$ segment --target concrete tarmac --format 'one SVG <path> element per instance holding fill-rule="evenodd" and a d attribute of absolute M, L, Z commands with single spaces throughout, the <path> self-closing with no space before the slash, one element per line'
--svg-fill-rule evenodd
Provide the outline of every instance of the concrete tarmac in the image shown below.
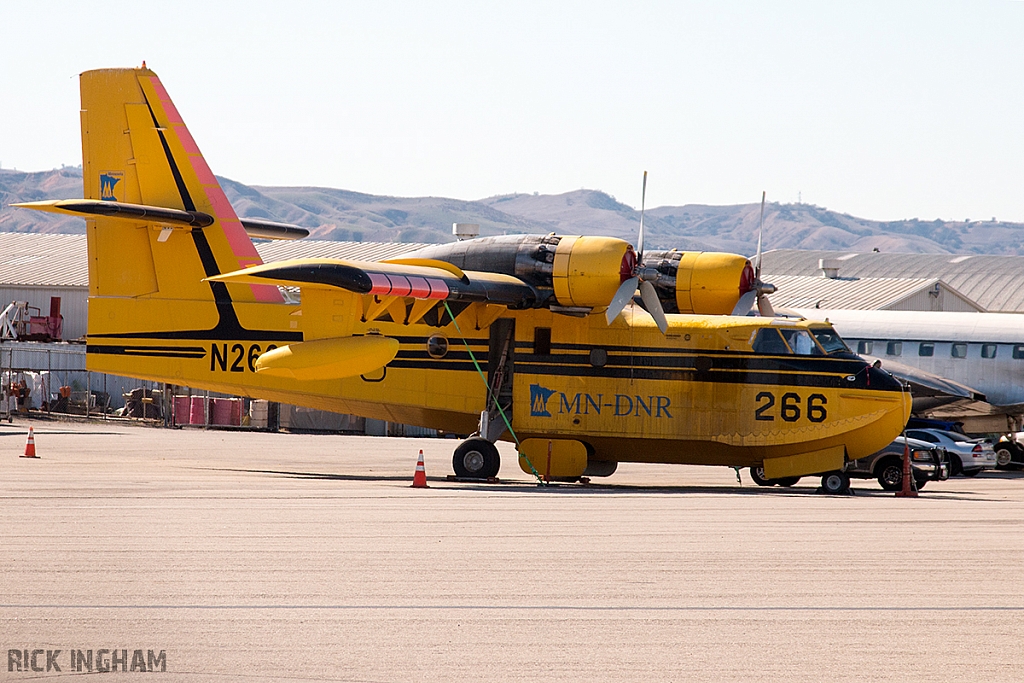
<path fill-rule="evenodd" d="M 929 484 L 918 500 L 894 498 L 872 481 L 854 482 L 856 496 L 830 497 L 815 493 L 819 481 L 806 479 L 793 489 L 757 488 L 745 472 L 740 486 L 732 469 L 627 464 L 599 487 L 539 487 L 518 469 L 511 449 L 503 447 L 502 484 L 481 485 L 447 482 L 455 441 L 156 429 L 119 424 L 18 421 L 0 427 L 0 655 L 0 681 L 69 676 L 71 650 L 126 650 L 128 669 L 135 650 L 165 652 L 165 681 L 240 680 L 319 681 L 761 681 L 1007 681 L 1024 679 L 1024 475 L 999 472 Z M 48 649 L 62 672 L 16 671 L 12 656 Z M 424 449 L 430 489 L 409 488 L 419 448 Z M 38 460 L 21 459 L 28 424 L 35 426 Z M 122 672 L 92 675 L 89 680 L 124 680 Z"/>

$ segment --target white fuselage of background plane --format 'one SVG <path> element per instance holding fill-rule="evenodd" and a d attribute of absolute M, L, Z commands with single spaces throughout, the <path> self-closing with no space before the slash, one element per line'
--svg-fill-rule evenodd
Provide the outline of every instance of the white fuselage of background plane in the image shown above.
<path fill-rule="evenodd" d="M 1012 406 L 1024 403 L 1024 314 L 906 311 L 795 309 L 797 313 L 811 320 L 829 320 L 854 351 L 882 359 L 883 367 L 886 359 L 923 370 L 968 386 L 985 394 L 989 403 L 994 406 Z"/>

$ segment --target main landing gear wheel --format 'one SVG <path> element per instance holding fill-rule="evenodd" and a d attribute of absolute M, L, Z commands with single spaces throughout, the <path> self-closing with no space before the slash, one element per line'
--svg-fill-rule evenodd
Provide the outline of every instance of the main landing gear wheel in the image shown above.
<path fill-rule="evenodd" d="M 485 479 L 496 476 L 500 468 L 500 457 L 496 446 L 485 439 L 478 437 L 474 437 L 463 442 L 455 449 L 453 457 L 453 468 L 456 475 L 461 478 L 468 478 Z"/>
<path fill-rule="evenodd" d="M 750 467 L 749 472 L 752 479 L 757 485 L 766 487 L 773 486 L 775 482 L 766 478 L 764 474 L 763 466 L 757 466 L 755 467 Z"/>
<path fill-rule="evenodd" d="M 850 478 L 845 472 L 839 471 L 834 471 L 822 475 L 821 486 L 825 493 L 832 495 L 837 495 L 847 493 L 850 487 Z"/>

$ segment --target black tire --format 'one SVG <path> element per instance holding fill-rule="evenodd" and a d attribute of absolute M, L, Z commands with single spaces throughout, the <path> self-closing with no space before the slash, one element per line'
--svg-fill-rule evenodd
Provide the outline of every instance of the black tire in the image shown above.
<path fill-rule="evenodd" d="M 999 447 L 996 451 L 997 464 L 996 465 L 997 469 L 1010 469 L 1013 461 L 1013 454 L 1008 447 Z"/>
<path fill-rule="evenodd" d="M 950 477 L 957 476 L 963 474 L 963 470 L 962 463 L 959 457 L 949 453 L 949 471 Z"/>
<path fill-rule="evenodd" d="M 782 478 L 771 480 L 775 485 L 782 487 L 791 487 L 796 485 L 800 481 L 801 477 L 785 477 L 787 478 Z"/>
<path fill-rule="evenodd" d="M 749 472 L 752 479 L 758 486 L 769 487 L 775 485 L 775 481 L 765 478 L 764 473 L 763 466 L 757 466 L 755 467 L 750 467 Z"/>
<path fill-rule="evenodd" d="M 925 486 L 927 484 L 928 480 L 920 479 L 915 478 L 916 489 L 919 491 L 922 490 Z"/>
<path fill-rule="evenodd" d="M 463 478 L 470 478 L 485 479 L 496 476 L 500 468 L 500 456 L 495 445 L 480 437 L 474 437 L 464 441 L 455 449 L 453 457 L 453 468 L 456 476 Z"/>
<path fill-rule="evenodd" d="M 845 472 L 839 471 L 833 471 L 822 475 L 821 486 L 825 493 L 832 495 L 839 495 L 848 492 L 850 487 L 850 478 Z"/>
<path fill-rule="evenodd" d="M 896 459 L 888 459 L 881 464 L 877 470 L 877 478 L 878 482 L 883 489 L 887 491 L 898 491 L 902 489 L 903 469 L 903 463 Z"/>

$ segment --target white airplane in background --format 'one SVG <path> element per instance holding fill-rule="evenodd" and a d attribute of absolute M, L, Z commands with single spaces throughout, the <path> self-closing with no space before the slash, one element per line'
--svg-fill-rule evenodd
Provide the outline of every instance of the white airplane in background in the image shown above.
<path fill-rule="evenodd" d="M 914 410 L 922 410 L 960 400 L 984 400 L 999 411 L 1018 418 L 1024 414 L 1024 315 L 999 313 L 817 309 L 794 309 L 793 312 L 811 320 L 829 320 L 856 353 L 862 356 L 881 360 L 883 368 L 914 384 Z"/>

